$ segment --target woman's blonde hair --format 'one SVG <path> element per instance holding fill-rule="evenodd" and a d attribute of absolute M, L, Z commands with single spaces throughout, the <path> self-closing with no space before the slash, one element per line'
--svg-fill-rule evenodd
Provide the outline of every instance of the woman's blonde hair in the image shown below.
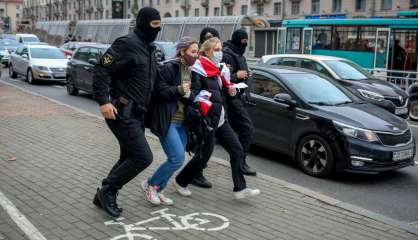
<path fill-rule="evenodd" d="M 205 41 L 201 46 L 200 51 L 201 55 L 208 57 L 207 54 L 210 51 L 219 43 L 221 43 L 222 46 L 222 43 L 220 39 L 216 37 L 212 37 Z"/>

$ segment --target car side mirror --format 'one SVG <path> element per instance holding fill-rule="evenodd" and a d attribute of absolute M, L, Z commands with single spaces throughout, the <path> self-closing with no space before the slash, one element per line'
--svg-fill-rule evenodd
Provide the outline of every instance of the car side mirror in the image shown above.
<path fill-rule="evenodd" d="M 88 63 L 93 65 L 97 65 L 98 64 L 98 60 L 93 58 L 89 59 L 88 58 Z"/>
<path fill-rule="evenodd" d="M 294 109 L 296 105 L 296 101 L 292 99 L 292 98 L 289 94 L 285 93 L 278 93 L 280 94 L 276 94 L 273 99 L 274 101 L 283 104 L 288 105 L 288 106 L 290 110 Z"/>

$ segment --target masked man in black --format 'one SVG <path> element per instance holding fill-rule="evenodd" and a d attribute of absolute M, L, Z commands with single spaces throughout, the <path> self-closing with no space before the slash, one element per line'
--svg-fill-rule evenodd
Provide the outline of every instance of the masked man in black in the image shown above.
<path fill-rule="evenodd" d="M 244 55 L 248 42 L 248 33 L 243 29 L 238 29 L 233 34 L 231 39 L 224 43 L 223 52 L 223 62 L 229 66 L 231 73 L 231 82 L 236 83 L 242 82 L 247 83 L 251 74 L 248 67 L 246 59 Z M 248 97 L 244 95 L 248 93 L 248 88 L 247 90 L 239 92 L 239 94 L 233 98 L 229 97 L 227 99 L 227 111 L 230 124 L 239 137 L 240 142 L 244 150 L 245 156 L 249 155 L 248 154 L 252 139 L 253 124 L 247 111 L 243 103 L 242 99 Z M 245 175 L 256 176 L 256 171 L 252 170 L 245 160 L 243 165 L 242 170 Z"/>
<path fill-rule="evenodd" d="M 153 155 L 145 137 L 144 128 L 144 114 L 149 104 L 156 74 L 157 64 L 154 54 L 155 48 L 150 45 L 156 38 L 161 28 L 161 18 L 158 11 L 150 7 L 145 7 L 140 10 L 137 17 L 135 31 L 117 39 L 102 57 L 100 63 L 95 67 L 93 88 L 95 100 L 99 103 L 101 112 L 105 118 L 107 125 L 118 140 L 120 147 L 120 157 L 107 176 L 102 182 L 102 187 L 97 190 L 93 203 L 104 210 L 108 214 L 113 217 L 119 217 L 122 211 L 118 206 L 116 200 L 118 192 L 123 186 L 134 178 L 151 164 Z"/>

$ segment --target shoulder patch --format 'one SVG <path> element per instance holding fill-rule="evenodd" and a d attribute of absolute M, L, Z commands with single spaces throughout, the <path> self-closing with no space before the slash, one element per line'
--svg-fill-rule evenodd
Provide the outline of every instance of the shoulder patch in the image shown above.
<path fill-rule="evenodd" d="M 101 62 L 103 66 L 110 66 L 113 62 L 113 56 L 109 53 L 105 53 L 102 57 Z"/>

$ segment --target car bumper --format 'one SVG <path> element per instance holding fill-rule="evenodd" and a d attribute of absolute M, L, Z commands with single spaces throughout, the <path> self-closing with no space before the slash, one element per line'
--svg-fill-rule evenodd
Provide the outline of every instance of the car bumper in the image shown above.
<path fill-rule="evenodd" d="M 9 57 L 2 57 L 1 62 L 2 64 L 7 65 L 9 62 Z"/>
<path fill-rule="evenodd" d="M 34 78 L 38 80 L 53 81 L 66 81 L 66 73 L 58 73 L 42 71 L 34 71 L 33 74 L 34 74 Z"/>
<path fill-rule="evenodd" d="M 370 143 L 356 139 L 351 138 L 347 138 L 343 148 L 341 159 L 344 159 L 343 164 L 339 164 L 339 170 L 350 172 L 375 173 L 389 171 L 399 169 L 405 167 L 414 165 L 414 159 L 416 152 L 416 144 L 414 139 L 410 142 L 401 146 L 386 146 L 379 143 Z M 404 151 L 412 151 L 412 156 L 410 156 L 400 160 L 393 160 L 393 156 L 395 152 L 401 152 Z"/>

